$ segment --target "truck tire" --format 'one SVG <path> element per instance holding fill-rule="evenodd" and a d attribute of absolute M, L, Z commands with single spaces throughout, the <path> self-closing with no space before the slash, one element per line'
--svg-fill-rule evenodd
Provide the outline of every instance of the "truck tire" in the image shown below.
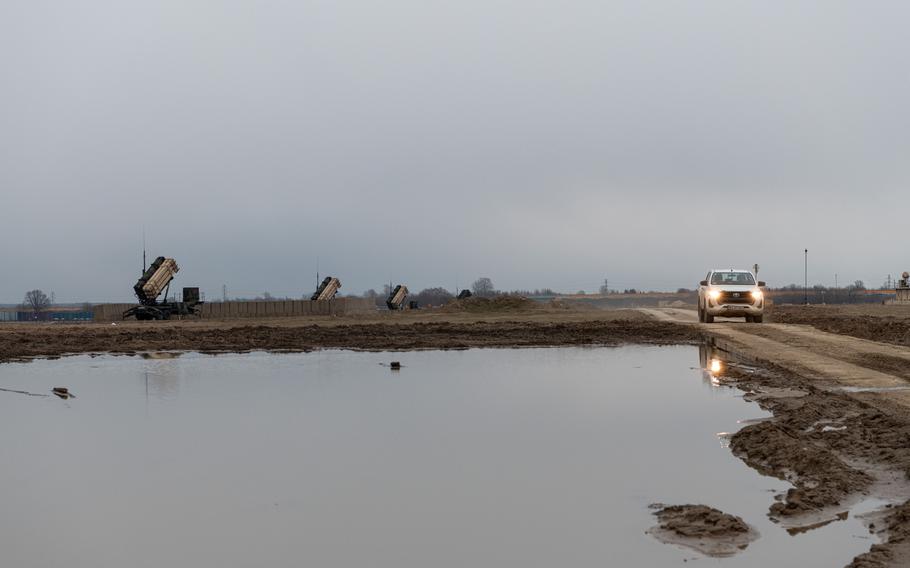
<path fill-rule="evenodd" d="M 753 323 L 754 321 L 754 317 L 750 315 L 746 315 L 745 318 L 745 322 L 748 323 Z"/>
<path fill-rule="evenodd" d="M 698 320 L 701 324 L 705 322 L 705 313 L 702 307 L 699 304 L 698 309 Z"/>
<path fill-rule="evenodd" d="M 763 315 L 755 315 L 757 316 L 753 316 L 753 322 L 756 323 L 762 323 L 763 321 Z"/>
<path fill-rule="evenodd" d="M 705 311 L 705 323 L 714 323 L 714 316 L 707 313 L 707 311 Z"/>

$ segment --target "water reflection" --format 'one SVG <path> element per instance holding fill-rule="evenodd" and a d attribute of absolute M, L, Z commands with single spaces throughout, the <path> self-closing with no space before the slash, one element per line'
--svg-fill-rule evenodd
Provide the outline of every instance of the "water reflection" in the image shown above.
<path fill-rule="evenodd" d="M 144 352 L 139 354 L 143 359 L 152 360 L 157 360 L 176 359 L 180 357 L 182 353 L 174 352 Z"/>
<path fill-rule="evenodd" d="M 145 388 L 146 397 L 154 398 L 160 401 L 176 401 L 180 393 L 181 374 L 178 362 L 172 358 L 156 359 L 145 361 L 142 375 Z"/>
<path fill-rule="evenodd" d="M 728 365 L 727 361 L 729 356 L 711 343 L 707 342 L 699 345 L 699 358 L 702 375 L 704 381 L 714 387 L 718 387 L 723 386 L 723 374 Z"/>

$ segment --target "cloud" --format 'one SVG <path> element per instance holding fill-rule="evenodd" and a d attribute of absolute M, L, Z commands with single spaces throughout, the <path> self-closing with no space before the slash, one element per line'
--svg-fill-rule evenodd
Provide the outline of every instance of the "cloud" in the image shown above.
<path fill-rule="evenodd" d="M 0 301 L 16 303 L 27 288 L 54 289 L 61 300 L 128 300 L 145 225 L 155 254 L 175 256 L 183 268 L 179 280 L 220 296 L 220 290 L 303 294 L 313 287 L 315 264 L 342 277 L 347 292 L 379 287 L 390 279 L 405 280 L 412 289 L 489 276 L 502 288 L 546 286 L 595 289 L 604 277 L 636 287 L 670 288 L 691 284 L 710 266 L 763 264 L 769 279 L 784 283 L 801 279 L 803 247 L 812 249 L 813 281 L 829 282 L 835 272 L 873 281 L 905 268 L 891 246 L 870 246 L 866 234 L 881 239 L 902 230 L 906 208 L 909 80 L 899 72 L 910 43 L 902 27 L 910 8 L 892 1 L 874 9 L 843 2 L 758 3 L 698 2 L 654 5 L 636 2 L 370 2 L 89 2 L 77 6 L 62 2 L 13 2 L 0 26 L 0 68 L 9 85 L 0 104 L 0 182 L 3 204 L 0 235 L 5 243 Z"/>

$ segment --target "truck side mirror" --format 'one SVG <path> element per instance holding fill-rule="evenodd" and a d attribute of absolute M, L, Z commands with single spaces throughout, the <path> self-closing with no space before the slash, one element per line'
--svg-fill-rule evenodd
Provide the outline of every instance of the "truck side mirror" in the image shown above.
<path fill-rule="evenodd" d="M 700 282 L 700 286 L 706 286 L 708 285 L 708 281 L 707 280 L 703 280 L 701 281 Z"/>
<path fill-rule="evenodd" d="M 757 285 L 759 286 L 757 287 L 766 287 L 766 282 L 764 281 L 758 281 Z"/>

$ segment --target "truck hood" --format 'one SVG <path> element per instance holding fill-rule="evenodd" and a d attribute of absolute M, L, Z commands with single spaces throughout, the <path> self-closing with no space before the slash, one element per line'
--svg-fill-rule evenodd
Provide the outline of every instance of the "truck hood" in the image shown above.
<path fill-rule="evenodd" d="M 727 291 L 732 292 L 750 292 L 758 287 L 754 285 L 710 285 L 709 288 L 713 290 Z"/>

